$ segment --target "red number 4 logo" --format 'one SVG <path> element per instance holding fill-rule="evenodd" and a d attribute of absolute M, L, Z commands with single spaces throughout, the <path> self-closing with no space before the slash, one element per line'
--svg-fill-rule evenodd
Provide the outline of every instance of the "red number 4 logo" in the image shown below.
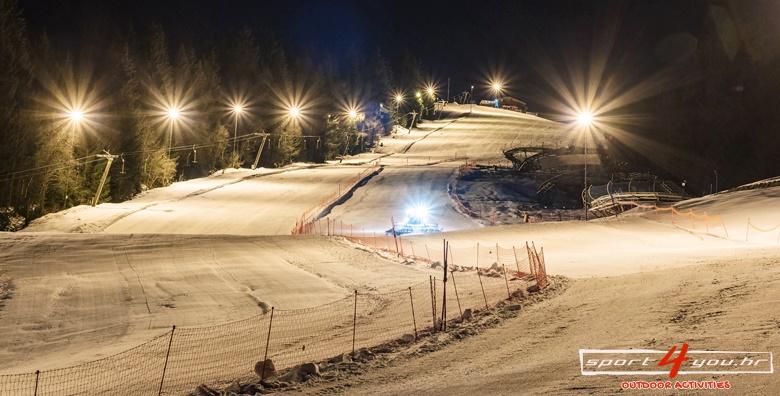
<path fill-rule="evenodd" d="M 670 378 L 675 378 L 683 362 L 687 360 L 686 354 L 688 350 L 688 343 L 683 343 L 679 354 L 676 358 L 672 359 L 673 354 L 676 350 L 677 346 L 673 345 L 662 359 L 658 362 L 658 367 L 673 364 L 669 374 Z"/>

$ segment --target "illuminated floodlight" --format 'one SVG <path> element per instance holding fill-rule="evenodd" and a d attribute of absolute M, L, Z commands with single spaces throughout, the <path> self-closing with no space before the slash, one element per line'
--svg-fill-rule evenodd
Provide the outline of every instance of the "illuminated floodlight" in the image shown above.
<path fill-rule="evenodd" d="M 84 113 L 82 110 L 78 109 L 75 109 L 67 111 L 67 116 L 71 121 L 72 122 L 77 124 L 81 123 L 84 119 Z"/>
<path fill-rule="evenodd" d="M 171 107 L 167 108 L 166 113 L 167 117 L 172 120 L 177 120 L 181 115 L 181 111 L 176 107 Z"/>
<path fill-rule="evenodd" d="M 300 117 L 301 113 L 301 109 L 297 106 L 293 105 L 294 106 L 290 106 L 288 110 L 288 114 L 291 118 L 296 119 Z"/>
<path fill-rule="evenodd" d="M 417 91 L 415 94 L 415 95 L 417 98 L 421 98 L 421 96 L 422 96 L 420 91 Z"/>
<path fill-rule="evenodd" d="M 232 106 L 232 112 L 236 114 L 241 114 L 244 110 L 244 106 L 240 104 L 236 104 Z"/>
<path fill-rule="evenodd" d="M 404 97 L 402 93 L 396 93 L 394 99 L 394 101 L 398 104 L 402 103 L 404 101 Z"/>
<path fill-rule="evenodd" d="M 348 114 L 349 118 L 354 119 L 355 119 L 358 117 L 358 113 L 357 110 L 353 109 L 350 109 L 348 112 Z"/>
<path fill-rule="evenodd" d="M 582 125 L 584 126 L 588 126 L 592 124 L 594 120 L 593 114 L 589 111 L 581 111 L 577 116 L 577 122 Z"/>

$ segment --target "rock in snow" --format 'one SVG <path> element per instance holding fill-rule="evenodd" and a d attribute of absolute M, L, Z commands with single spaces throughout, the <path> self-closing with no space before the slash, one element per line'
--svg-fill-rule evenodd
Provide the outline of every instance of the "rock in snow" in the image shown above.
<path fill-rule="evenodd" d="M 290 371 L 280 377 L 280 381 L 295 383 L 304 382 L 311 377 L 315 376 L 317 377 L 321 375 L 319 367 L 316 363 L 305 363 L 298 366 L 293 367 Z"/>
<path fill-rule="evenodd" d="M 273 361 L 270 359 L 263 361 L 258 361 L 255 365 L 254 370 L 258 377 L 266 379 L 271 379 L 275 378 L 278 374 L 276 371 Z M 263 374 L 263 368 L 265 365 L 265 370 Z"/>

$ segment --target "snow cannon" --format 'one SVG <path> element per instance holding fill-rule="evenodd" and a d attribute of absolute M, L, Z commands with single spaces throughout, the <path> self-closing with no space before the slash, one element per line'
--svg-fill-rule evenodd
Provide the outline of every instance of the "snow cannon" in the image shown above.
<path fill-rule="evenodd" d="M 394 229 L 392 228 L 386 231 L 386 235 L 393 235 L 394 230 L 396 235 L 434 233 L 441 232 L 441 228 L 436 224 L 428 222 L 429 213 L 430 211 L 428 207 L 424 205 L 418 204 L 407 208 L 404 220 L 400 223 L 395 225 Z"/>

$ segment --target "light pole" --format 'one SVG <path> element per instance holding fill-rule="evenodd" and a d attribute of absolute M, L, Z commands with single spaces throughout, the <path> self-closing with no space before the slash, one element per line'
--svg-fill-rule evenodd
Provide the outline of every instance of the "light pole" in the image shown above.
<path fill-rule="evenodd" d="M 494 92 L 494 96 L 495 102 L 497 109 L 499 106 L 499 102 L 498 97 L 502 91 L 503 90 L 503 86 L 501 82 L 500 81 L 496 81 L 491 84 L 491 87 Z"/>
<path fill-rule="evenodd" d="M 396 117 L 399 124 L 400 126 L 400 116 L 399 111 L 400 113 L 400 108 L 401 102 L 402 104 L 404 100 L 404 96 L 402 93 L 398 92 L 399 93 L 396 93 L 394 97 L 394 101 L 396 105 Z"/>
<path fill-rule="evenodd" d="M 179 118 L 181 114 L 179 109 L 176 107 L 169 107 L 166 112 L 167 113 L 167 117 L 169 121 L 169 127 L 168 150 L 168 154 L 170 158 L 172 150 L 173 129 L 175 121 Z"/>
<path fill-rule="evenodd" d="M 76 129 L 80 128 L 85 118 L 84 111 L 79 108 L 74 108 L 66 112 L 66 116 L 70 122 L 69 141 L 68 143 L 71 154 L 75 152 L 75 137 Z M 67 208 L 67 203 L 69 198 L 69 194 L 70 180 L 67 181 L 65 188 L 65 195 L 64 204 Z M 71 168 L 68 168 L 69 173 Z"/>
<path fill-rule="evenodd" d="M 593 114 L 588 111 L 584 111 L 579 114 L 577 118 L 577 122 L 581 125 L 585 134 L 584 141 L 584 177 L 583 202 L 584 216 L 586 221 L 588 220 L 587 193 L 587 189 L 588 185 L 587 180 L 587 172 L 588 150 L 588 134 L 591 127 L 593 123 Z"/>
<path fill-rule="evenodd" d="M 473 108 L 473 95 L 474 85 L 471 85 L 470 87 L 469 100 L 470 104 L 470 108 L 469 112 L 471 113 Z"/>
<path fill-rule="evenodd" d="M 234 114 L 235 121 L 234 128 L 233 154 L 235 158 L 237 154 L 237 132 L 239 117 L 240 115 L 243 111 L 243 106 L 239 104 L 237 104 L 232 107 L 232 111 Z"/>

